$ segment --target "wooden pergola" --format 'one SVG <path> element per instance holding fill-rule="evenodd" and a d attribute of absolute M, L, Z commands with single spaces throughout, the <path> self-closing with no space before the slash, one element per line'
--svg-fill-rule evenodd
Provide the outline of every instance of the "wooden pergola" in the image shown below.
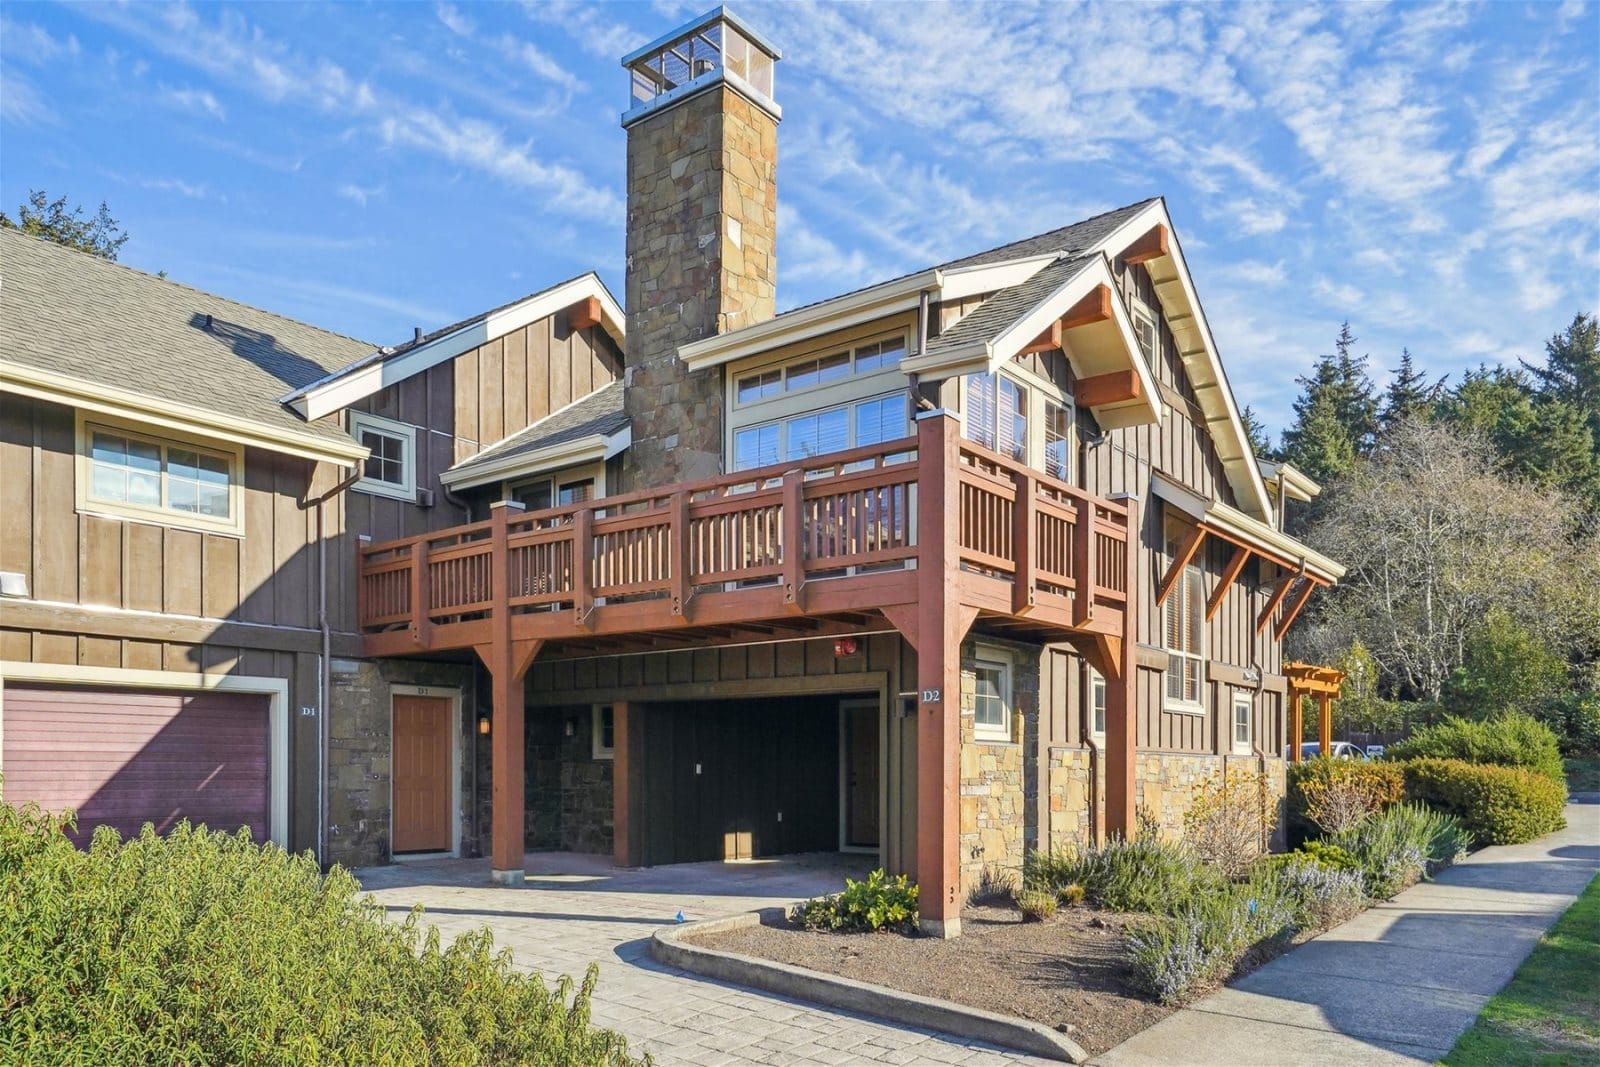
<path fill-rule="evenodd" d="M 1288 682 L 1291 742 L 1289 756 L 1291 762 L 1301 762 L 1301 739 L 1303 735 L 1302 697 L 1311 696 L 1317 700 L 1319 711 L 1319 752 L 1325 756 L 1330 753 L 1332 744 L 1332 701 L 1338 696 L 1345 674 L 1336 668 L 1297 662 L 1285 664 L 1283 670 Z"/>

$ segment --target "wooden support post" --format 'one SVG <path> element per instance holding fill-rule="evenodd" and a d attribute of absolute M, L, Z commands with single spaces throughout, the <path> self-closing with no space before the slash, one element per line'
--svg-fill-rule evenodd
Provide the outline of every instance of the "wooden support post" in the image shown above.
<path fill-rule="evenodd" d="M 954 416 L 939 410 L 920 416 L 918 425 L 919 453 L 918 516 L 919 537 L 917 647 L 918 676 L 916 874 L 920 889 L 920 924 L 925 934 L 946 938 L 959 936 L 961 898 L 959 848 L 960 644 L 976 612 L 960 604 L 957 539 L 959 528 L 959 423 Z"/>
<path fill-rule="evenodd" d="M 671 495 L 670 565 L 672 585 L 673 614 L 689 619 L 693 586 L 690 580 L 691 553 L 690 548 L 690 521 L 687 492 L 680 490 Z"/>
<path fill-rule="evenodd" d="M 414 541 L 411 547 L 411 562 L 409 598 L 412 621 L 411 634 L 413 642 L 420 648 L 427 648 L 431 634 L 429 576 L 428 537 L 424 536 Z"/>
<path fill-rule="evenodd" d="M 1219 577 L 1216 585 L 1206 604 L 1205 620 L 1210 622 L 1224 601 L 1228 591 L 1241 572 L 1250 555 L 1250 550 L 1239 546 L 1235 551 Z"/>
<path fill-rule="evenodd" d="M 1303 740 L 1303 715 L 1302 692 L 1292 686 L 1289 691 L 1289 759 L 1291 763 L 1298 763 L 1302 761 L 1301 745 Z"/>
<path fill-rule="evenodd" d="M 797 469 L 785 472 L 782 482 L 782 503 L 781 532 L 783 559 L 784 606 L 787 610 L 797 613 L 803 612 L 804 556 L 803 542 L 805 534 L 803 488 L 803 472 Z"/>
<path fill-rule="evenodd" d="M 1072 612 L 1072 625 L 1082 627 L 1092 619 L 1094 613 L 1095 589 L 1098 582 L 1093 551 L 1095 510 L 1094 502 L 1086 497 L 1077 497 L 1072 552 L 1075 585 Z"/>
<path fill-rule="evenodd" d="M 1332 694 L 1324 692 L 1318 695 L 1319 715 L 1319 755 L 1326 757 L 1332 754 Z"/>
<path fill-rule="evenodd" d="M 1015 483 L 1014 534 L 1014 560 L 1015 564 L 1012 605 L 1014 615 L 1024 616 L 1034 609 L 1036 596 L 1035 559 L 1036 507 L 1036 480 L 1030 473 L 1022 472 Z"/>
<path fill-rule="evenodd" d="M 613 705 L 613 862 L 618 867 L 636 867 L 642 865 L 642 809 L 641 805 L 642 735 L 641 706 L 620 701 Z"/>
<path fill-rule="evenodd" d="M 1121 639 L 1115 649 L 1116 675 L 1106 673 L 1107 716 L 1105 746 L 1106 770 L 1106 834 L 1134 840 L 1137 825 L 1135 792 L 1138 706 L 1138 673 L 1136 657 L 1137 638 L 1139 531 L 1139 501 L 1128 497 L 1128 534 L 1125 587 L 1128 592 L 1123 613 Z"/>
<path fill-rule="evenodd" d="M 574 622 L 580 629 L 588 629 L 593 608 L 593 554 L 592 513 L 588 507 L 582 507 L 574 514 L 572 562 L 573 572 Z"/>
<path fill-rule="evenodd" d="M 524 879 L 525 832 L 525 763 L 524 676 L 540 648 L 540 641 L 513 642 L 509 604 L 509 553 L 506 535 L 509 514 L 523 509 L 518 503 L 498 502 L 491 504 L 491 585 L 494 600 L 490 620 L 490 642 L 475 648 L 491 675 L 491 878 L 503 885 L 519 885 Z"/>

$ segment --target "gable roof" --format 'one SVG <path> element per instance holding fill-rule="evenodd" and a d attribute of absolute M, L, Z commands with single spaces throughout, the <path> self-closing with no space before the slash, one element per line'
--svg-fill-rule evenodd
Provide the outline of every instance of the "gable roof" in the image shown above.
<path fill-rule="evenodd" d="M 342 409 L 382 389 L 456 357 L 519 328 L 587 300 L 595 300 L 600 311 L 599 323 L 620 349 L 624 345 L 626 319 L 620 306 L 596 273 L 591 271 L 399 344 L 370 351 L 363 358 L 280 396 L 281 401 L 313 420 Z"/>
<path fill-rule="evenodd" d="M 367 452 L 333 423 L 307 423 L 277 401 L 286 388 L 296 388 L 350 364 L 372 350 L 369 344 L 8 229 L 0 233 L 0 382 L 10 391 L 279 451 L 348 463 Z"/>
<path fill-rule="evenodd" d="M 452 489 L 467 488 L 519 475 L 535 473 L 577 463 L 609 459 L 631 443 L 631 423 L 624 409 L 624 386 L 620 380 L 611 382 L 449 468 L 440 479 Z"/>

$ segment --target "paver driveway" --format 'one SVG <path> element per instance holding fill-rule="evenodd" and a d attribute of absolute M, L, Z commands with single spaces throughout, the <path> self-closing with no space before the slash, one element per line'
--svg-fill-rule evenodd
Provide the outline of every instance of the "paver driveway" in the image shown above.
<path fill-rule="evenodd" d="M 446 936 L 487 924 L 520 967 L 580 977 L 592 961 L 602 969 L 593 1011 L 595 1022 L 626 1034 L 635 1050 L 649 1050 L 661 1064 L 1042 1063 L 1046 1062 L 977 1043 L 836 1011 L 704 979 L 662 966 L 648 956 L 650 932 L 674 921 L 680 911 L 688 921 L 785 904 L 839 888 L 845 875 L 861 876 L 866 865 L 859 857 L 820 855 L 745 864 L 691 864 L 626 871 L 614 870 L 603 857 L 535 852 L 527 857 L 528 884 L 516 889 L 490 886 L 486 861 L 428 861 L 361 870 L 355 874 L 376 899 L 399 915 L 421 902 L 428 920 Z"/>

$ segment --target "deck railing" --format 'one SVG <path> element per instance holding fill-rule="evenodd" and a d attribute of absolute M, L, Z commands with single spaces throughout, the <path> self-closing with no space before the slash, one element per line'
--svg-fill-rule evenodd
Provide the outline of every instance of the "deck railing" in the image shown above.
<path fill-rule="evenodd" d="M 500 601 L 495 585 L 497 541 L 504 544 L 505 603 L 513 613 L 571 612 L 578 628 L 596 605 L 670 599 L 674 615 L 688 615 L 693 597 L 700 591 L 782 587 L 784 602 L 795 605 L 806 584 L 916 567 L 919 541 L 918 488 L 928 477 L 954 477 L 959 485 L 960 521 L 952 536 L 963 572 L 1012 584 L 1016 613 L 1027 613 L 1039 599 L 1057 598 L 1081 623 L 1097 600 L 1118 603 L 1126 598 L 1127 510 L 963 440 L 956 472 L 927 470 L 915 437 L 686 484 L 609 497 L 531 513 L 506 512 L 488 520 L 360 549 L 359 625 L 369 633 L 408 627 L 419 635 L 433 624 L 486 617 Z M 1093 575 L 1087 593 L 1080 595 L 1080 575 Z"/>

